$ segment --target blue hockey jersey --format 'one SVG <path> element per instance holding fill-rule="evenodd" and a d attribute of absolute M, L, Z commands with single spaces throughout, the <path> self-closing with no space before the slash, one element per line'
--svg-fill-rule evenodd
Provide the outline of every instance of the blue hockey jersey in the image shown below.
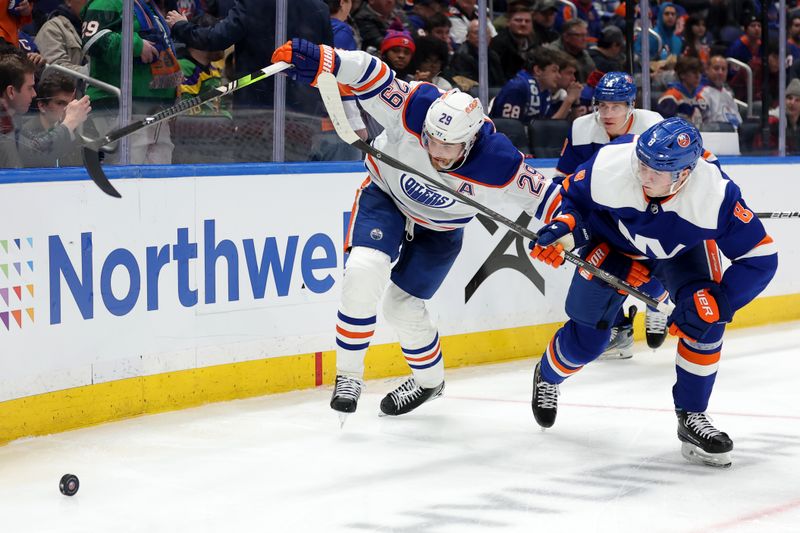
<path fill-rule="evenodd" d="M 734 310 L 741 308 L 753 299 L 768 284 L 777 269 L 777 248 L 760 221 L 748 207 L 741 195 L 740 189 L 720 168 L 714 157 L 708 153 L 700 160 L 682 188 L 675 195 L 660 199 L 651 199 L 646 196 L 634 172 L 635 136 L 627 135 L 601 148 L 593 158 L 579 167 L 576 172 L 563 182 L 562 212 L 578 212 L 596 239 L 605 240 L 614 248 L 634 257 L 662 260 L 674 257 L 707 241 L 715 241 L 720 250 L 732 263 L 722 276 L 721 286 Z"/>
<path fill-rule="evenodd" d="M 506 83 L 494 100 L 490 113 L 491 118 L 506 118 L 517 119 L 526 124 L 535 119 L 549 116 L 549 109 L 551 105 L 549 92 L 541 89 L 535 78 L 528 71 L 520 70 L 517 75 Z"/>

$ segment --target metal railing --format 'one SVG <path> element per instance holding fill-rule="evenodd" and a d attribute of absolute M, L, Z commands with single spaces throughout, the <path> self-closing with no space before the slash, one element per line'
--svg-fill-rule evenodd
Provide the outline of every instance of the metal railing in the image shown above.
<path fill-rule="evenodd" d="M 741 61 L 731 57 L 727 57 L 726 60 L 728 64 L 736 66 L 736 67 L 745 71 L 747 78 L 747 100 L 746 104 L 747 108 L 747 118 L 755 118 L 753 114 L 753 75 L 752 68 L 747 64 Z"/>

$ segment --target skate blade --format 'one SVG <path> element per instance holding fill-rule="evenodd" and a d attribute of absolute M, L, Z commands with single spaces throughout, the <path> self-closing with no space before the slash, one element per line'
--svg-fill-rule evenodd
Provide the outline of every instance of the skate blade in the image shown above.
<path fill-rule="evenodd" d="M 344 426 L 348 416 L 349 416 L 349 413 L 345 413 L 339 412 L 338 415 L 340 428 L 341 430 Z"/>
<path fill-rule="evenodd" d="M 719 453 L 709 453 L 704 451 L 694 444 L 683 442 L 681 449 L 682 456 L 691 463 L 718 468 L 729 468 L 732 464 L 731 458 L 729 452 Z"/>
<path fill-rule="evenodd" d="M 625 360 L 629 359 L 633 357 L 633 352 L 627 352 L 613 351 L 611 352 L 605 352 L 601 354 L 598 358 L 598 360 Z"/>

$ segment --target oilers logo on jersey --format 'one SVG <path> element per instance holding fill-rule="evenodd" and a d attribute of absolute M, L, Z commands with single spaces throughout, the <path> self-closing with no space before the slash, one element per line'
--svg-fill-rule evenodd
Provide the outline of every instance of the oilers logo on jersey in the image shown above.
<path fill-rule="evenodd" d="M 428 207 L 439 209 L 445 209 L 454 205 L 457 201 L 437 191 L 432 187 L 422 182 L 407 174 L 403 174 L 400 178 L 401 187 L 406 196 L 413 201 Z"/>

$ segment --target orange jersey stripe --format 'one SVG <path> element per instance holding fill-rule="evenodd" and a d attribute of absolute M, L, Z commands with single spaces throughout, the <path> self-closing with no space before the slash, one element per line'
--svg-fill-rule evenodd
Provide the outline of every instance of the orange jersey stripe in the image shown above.
<path fill-rule="evenodd" d="M 374 334 L 374 330 L 366 332 L 351 332 L 344 329 L 339 326 L 336 326 L 336 331 L 343 336 L 348 338 L 355 339 L 362 339 L 371 337 Z"/>
<path fill-rule="evenodd" d="M 381 62 L 381 66 L 379 71 L 375 78 L 361 86 L 357 87 L 352 87 L 352 90 L 358 92 L 363 92 L 368 90 L 375 85 L 378 81 L 382 79 L 388 69 L 385 63 Z"/>
<path fill-rule="evenodd" d="M 709 354 L 700 354 L 692 351 L 681 342 L 678 342 L 678 354 L 687 361 L 698 365 L 705 366 L 716 364 L 719 362 L 721 352 L 719 351 Z"/>
<path fill-rule="evenodd" d="M 418 358 L 414 358 L 410 357 L 404 355 L 406 360 L 412 362 L 421 362 L 425 361 L 430 360 L 437 356 L 440 350 L 440 343 L 438 343 L 433 352 L 429 355 L 422 357 Z"/>

